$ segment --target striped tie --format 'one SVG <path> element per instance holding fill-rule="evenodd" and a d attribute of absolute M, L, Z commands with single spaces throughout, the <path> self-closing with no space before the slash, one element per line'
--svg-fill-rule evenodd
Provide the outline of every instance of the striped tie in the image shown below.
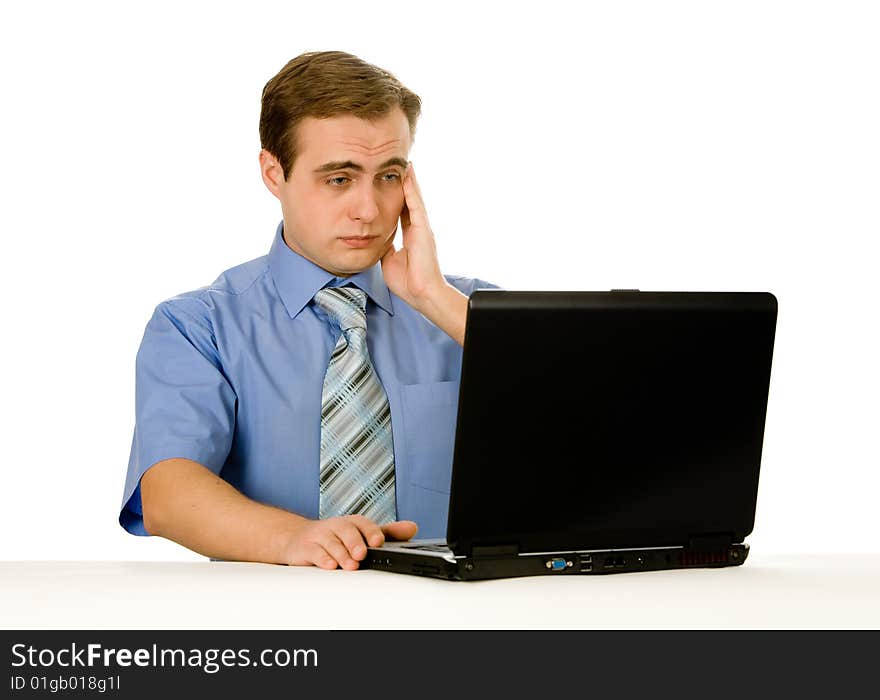
<path fill-rule="evenodd" d="M 322 396 L 319 518 L 324 518 L 352 514 L 360 514 L 380 524 L 396 520 L 394 465 L 390 410 L 387 397 L 370 360 L 366 340 L 366 294 L 362 290 L 350 287 L 320 289 L 314 297 L 316 305 L 324 311 L 338 324 L 342 331 L 330 359 L 323 386 Z"/>

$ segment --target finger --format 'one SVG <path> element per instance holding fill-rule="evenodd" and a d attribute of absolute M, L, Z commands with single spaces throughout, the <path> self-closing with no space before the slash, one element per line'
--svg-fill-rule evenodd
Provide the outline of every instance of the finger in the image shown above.
<path fill-rule="evenodd" d="M 296 559 L 291 563 L 294 565 L 314 565 L 323 569 L 337 569 L 338 562 L 318 543 L 312 542 L 304 546 L 302 552 L 302 556 Z"/>
<path fill-rule="evenodd" d="M 343 543 L 332 529 L 326 529 L 322 534 L 317 541 L 342 568 L 350 570 L 358 568 L 358 563 L 350 557 L 348 550 Z"/>
<path fill-rule="evenodd" d="M 345 547 L 351 559 L 355 561 L 361 561 L 366 555 L 366 547 L 365 540 L 360 530 L 351 519 L 345 518 L 334 523 L 334 531 Z"/>
<path fill-rule="evenodd" d="M 427 215 L 412 163 L 410 163 L 407 175 L 404 181 L 404 191 L 407 210 L 408 208 L 408 217 L 412 223 L 418 226 L 427 226 Z"/>
<path fill-rule="evenodd" d="M 361 515 L 353 515 L 348 517 L 358 528 L 362 534 L 364 540 L 370 547 L 377 547 L 382 545 L 386 537 L 378 524 L 366 517 Z"/>
<path fill-rule="evenodd" d="M 412 163 L 410 163 L 404 182 L 404 190 L 406 206 L 410 211 L 410 216 L 415 211 L 424 211 L 424 204 L 419 186 L 415 174 Z"/>
<path fill-rule="evenodd" d="M 397 521 L 381 526 L 384 533 L 388 539 L 399 540 L 407 540 L 412 538 L 418 530 L 417 524 L 412 521 Z"/>
<path fill-rule="evenodd" d="M 411 225 L 411 221 L 408 207 L 406 202 L 403 207 L 399 218 L 401 222 L 404 234 L 406 233 Z"/>

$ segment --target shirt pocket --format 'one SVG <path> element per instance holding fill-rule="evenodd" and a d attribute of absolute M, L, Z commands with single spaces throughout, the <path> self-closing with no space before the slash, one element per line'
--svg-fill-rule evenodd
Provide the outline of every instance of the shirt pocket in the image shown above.
<path fill-rule="evenodd" d="M 405 449 L 409 467 L 410 481 L 412 485 L 449 495 L 456 420 L 459 383 L 455 381 L 444 381 L 401 386 L 404 418 Z"/>

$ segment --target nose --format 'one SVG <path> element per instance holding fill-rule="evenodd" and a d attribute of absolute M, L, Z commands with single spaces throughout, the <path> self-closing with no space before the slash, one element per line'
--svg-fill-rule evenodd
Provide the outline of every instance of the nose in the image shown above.
<path fill-rule="evenodd" d="M 357 189 L 355 195 L 356 198 L 352 204 L 351 217 L 355 220 L 365 223 L 369 223 L 378 216 L 379 212 L 376 195 L 372 183 L 366 182 L 364 185 Z"/>

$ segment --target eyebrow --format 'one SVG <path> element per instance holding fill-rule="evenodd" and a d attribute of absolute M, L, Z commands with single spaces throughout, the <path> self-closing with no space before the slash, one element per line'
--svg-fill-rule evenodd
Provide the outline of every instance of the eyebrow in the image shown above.
<path fill-rule="evenodd" d="M 360 164 L 350 161 L 334 161 L 326 163 L 313 170 L 313 173 L 320 174 L 340 170 L 353 170 L 359 172 L 364 172 L 364 168 Z M 378 169 L 381 170 L 389 167 L 395 165 L 399 166 L 405 170 L 408 166 L 408 162 L 400 157 L 395 157 L 387 160 L 380 165 Z"/>

